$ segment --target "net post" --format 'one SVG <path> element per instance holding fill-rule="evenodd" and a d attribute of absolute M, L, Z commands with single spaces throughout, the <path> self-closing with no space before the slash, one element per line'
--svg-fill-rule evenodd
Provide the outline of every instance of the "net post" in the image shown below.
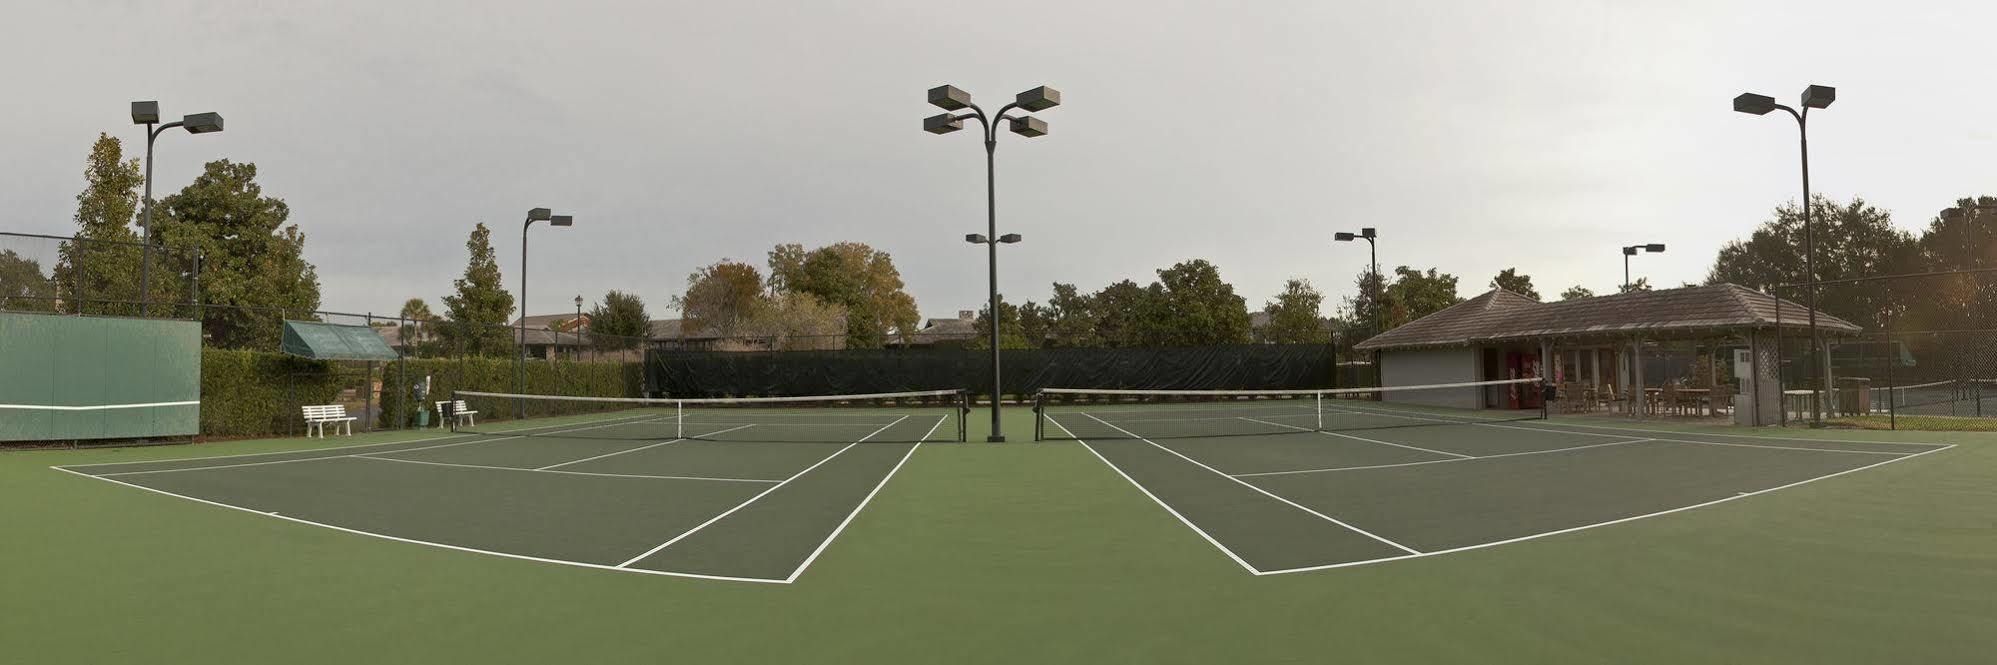
<path fill-rule="evenodd" d="M 675 419 L 676 431 L 675 438 L 685 438 L 684 427 L 684 401 L 675 400 Z"/>
<path fill-rule="evenodd" d="M 1035 428 L 1034 441 L 1039 442 L 1045 440 L 1045 430 L 1044 426 L 1045 420 L 1045 392 L 1036 391 L 1034 398 L 1034 404 L 1032 408 L 1035 419 Z"/>
<path fill-rule="evenodd" d="M 966 442 L 968 438 L 966 419 L 971 410 L 968 391 L 960 390 L 957 395 L 956 413 L 957 435 L 957 442 Z"/>
<path fill-rule="evenodd" d="M 1313 392 L 1315 403 L 1316 427 L 1317 431 L 1324 431 L 1324 411 L 1323 400 L 1324 392 Z"/>
<path fill-rule="evenodd" d="M 456 405 L 459 398 L 458 391 L 454 388 L 451 394 L 451 400 L 443 405 L 440 411 L 440 416 L 450 423 L 450 428 L 453 433 L 459 432 L 458 425 L 459 420 L 456 416 Z"/>

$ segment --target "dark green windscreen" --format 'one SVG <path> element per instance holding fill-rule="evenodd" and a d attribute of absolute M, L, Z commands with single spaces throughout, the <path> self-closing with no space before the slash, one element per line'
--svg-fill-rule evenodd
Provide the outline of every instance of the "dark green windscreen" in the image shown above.
<path fill-rule="evenodd" d="M 320 360 L 370 360 L 383 361 L 396 360 L 398 356 L 378 333 L 369 327 L 286 320 L 281 351 L 291 355 Z"/>
<path fill-rule="evenodd" d="M 198 433 L 200 389 L 200 325 L 194 321 L 54 315 L 0 312 L 0 441 L 55 440 L 189 436 Z"/>

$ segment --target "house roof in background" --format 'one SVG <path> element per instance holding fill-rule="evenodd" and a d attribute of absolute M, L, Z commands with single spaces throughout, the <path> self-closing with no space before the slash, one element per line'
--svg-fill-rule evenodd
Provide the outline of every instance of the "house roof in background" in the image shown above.
<path fill-rule="evenodd" d="M 1799 304 L 1733 284 L 1712 285 L 1630 293 L 1543 303 L 1507 290 L 1495 289 L 1359 343 L 1355 348 L 1362 350 L 1458 346 L 1549 337 L 1570 337 L 1685 332 L 1733 328 L 1774 328 L 1779 317 L 1783 328 L 1805 328 L 1809 310 Z M 1845 320 L 1818 312 L 1818 328 L 1837 334 L 1856 334 L 1862 328 Z"/>

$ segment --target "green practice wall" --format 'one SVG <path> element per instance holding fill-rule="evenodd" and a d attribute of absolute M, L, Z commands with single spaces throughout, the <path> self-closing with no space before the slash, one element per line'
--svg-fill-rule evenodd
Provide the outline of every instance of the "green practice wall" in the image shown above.
<path fill-rule="evenodd" d="M 196 321 L 76 316 L 0 312 L 0 441 L 58 440 L 191 436 L 198 433 L 200 408 L 200 327 Z M 126 406 L 170 402 L 194 402 L 175 406 Z"/>

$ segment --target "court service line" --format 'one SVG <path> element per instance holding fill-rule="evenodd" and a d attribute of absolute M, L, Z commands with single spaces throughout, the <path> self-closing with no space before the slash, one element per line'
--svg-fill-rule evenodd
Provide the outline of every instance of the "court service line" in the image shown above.
<path fill-rule="evenodd" d="M 1654 441 L 1702 445 L 1770 449 L 1815 452 L 1883 455 L 1901 457 L 1921 453 L 1862 450 L 1850 450 L 1830 448 L 1815 448 L 1737 443 L 1733 443 L 1663 438 L 1656 438 Z"/>
<path fill-rule="evenodd" d="M 1056 419 L 1049 418 L 1049 422 L 1060 428 L 1118 475 L 1123 478 L 1198 535 L 1218 549 L 1229 558 L 1253 574 L 1259 575 L 1263 573 L 1182 514 L 1097 451 L 1086 441 L 1079 438 Z"/>
<path fill-rule="evenodd" d="M 1462 459 L 1470 459 L 1476 456 L 1460 454 L 1383 441 L 1330 431 L 1307 428 L 1244 417 L 1240 417 L 1241 420 L 1288 428 L 1302 432 L 1313 432 L 1326 435 L 1346 438 L 1371 443 L 1396 447 L 1447 456 Z"/>
<path fill-rule="evenodd" d="M 1589 432 L 1572 432 L 1547 427 L 1572 427 L 1618 431 L 1740 438 L 1756 440 L 1790 441 L 1820 443 L 1852 443 L 1925 447 L 1931 450 L 1938 446 L 1951 446 L 1955 444 L 1928 442 L 1891 441 L 1860 439 L 1788 437 L 1671 430 L 1576 423 L 1546 419 L 1534 421 L 1545 426 L 1525 426 L 1502 423 L 1414 416 L 1401 413 L 1342 406 L 1343 412 L 1395 417 L 1444 423 L 1478 425 L 1547 432 L 1562 432 L 1579 435 L 1608 436 Z"/>
<path fill-rule="evenodd" d="M 949 418 L 941 415 L 938 420 L 922 438 L 916 442 L 874 487 L 810 554 L 783 580 L 787 583 L 794 582 L 853 520 L 906 462 L 923 443 Z"/>
<path fill-rule="evenodd" d="M 506 558 L 619 572 L 726 581 L 769 583 L 782 584 L 783 580 L 760 578 L 723 576 L 658 570 L 625 568 L 608 565 L 495 551 L 401 537 L 323 523 L 176 493 L 98 475 L 94 475 L 57 466 L 49 468 L 71 474 L 208 505 L 235 510 L 271 518 L 391 541 Z"/>
<path fill-rule="evenodd" d="M 1240 485 L 1300 510 L 1380 542 L 1413 554 L 1419 554 L 1419 551 L 1352 525 L 1236 478 L 1160 444 L 1132 433 L 1106 421 L 1090 416 L 1098 422 L 1131 436 Z"/>
<path fill-rule="evenodd" d="M 441 462 L 380 457 L 365 455 L 350 456 L 357 459 L 425 465 L 538 473 L 606 477 L 734 482 L 761 483 L 775 483 L 780 481 L 773 479 L 689 476 L 649 475 L 567 471 Z"/>
<path fill-rule="evenodd" d="M 732 514 L 748 506 L 801 476 L 833 459 L 870 438 L 908 418 L 908 415 L 904 415 L 843 447 L 826 457 L 731 508 L 665 542 L 621 563 L 616 567 L 625 568 L 658 552 L 718 522 Z"/>
<path fill-rule="evenodd" d="M 1554 453 L 1594 448 L 1623 445 L 1658 440 L 1647 438 L 1641 438 L 1551 449 L 1497 454 L 1458 459 L 1431 460 L 1414 462 L 1344 467 L 1331 467 L 1310 469 L 1232 474 L 1236 478 L 1301 474 L 1388 468 L 1447 463 L 1455 463 L 1475 460 Z"/>
<path fill-rule="evenodd" d="M 654 443 L 638 447 L 590 457 L 555 464 L 536 468 L 535 470 L 551 470 L 561 467 L 580 463 L 653 448 L 686 440 L 685 436 L 666 441 Z M 751 423 L 702 435 L 707 436 L 743 429 L 755 425 Z"/>
<path fill-rule="evenodd" d="M 480 436 L 475 434 L 455 434 L 407 440 L 353 445 L 341 445 L 285 451 L 246 453 L 163 459 L 59 465 L 64 468 L 75 468 L 103 466 L 142 464 L 160 462 L 174 462 L 279 455 L 312 452 L 328 452 L 394 445 L 402 445 L 459 438 Z M 639 422 L 646 418 L 657 417 L 650 415 L 622 418 L 617 424 L 624 424 L 628 422 Z M 569 425 L 547 425 L 520 429 L 512 431 L 526 431 L 537 429 L 564 427 Z"/>
<path fill-rule="evenodd" d="M 173 468 L 94 474 L 101 476 L 119 476 L 233 468 L 326 460 L 371 455 L 380 455 L 436 449 L 483 442 L 488 443 L 531 437 L 535 435 L 527 434 L 497 437 L 487 437 L 480 435 L 463 435 L 473 437 L 464 441 L 369 453 L 352 453 L 269 461 Z M 554 434 L 589 430 L 628 424 L 640 421 L 622 421 L 586 427 L 559 430 L 545 434 Z M 352 448 L 333 448 L 326 451 L 344 451 Z"/>
<path fill-rule="evenodd" d="M 1272 575 L 1322 570 L 1380 563 L 1462 552 L 1504 545 L 1686 511 L 1777 491 L 1938 452 L 1954 448 L 1956 444 L 1947 444 L 1941 447 L 1774 487 L 1740 493 L 1714 500 L 1655 512 L 1491 542 L 1415 554 L 1261 572 L 1256 575 Z"/>

